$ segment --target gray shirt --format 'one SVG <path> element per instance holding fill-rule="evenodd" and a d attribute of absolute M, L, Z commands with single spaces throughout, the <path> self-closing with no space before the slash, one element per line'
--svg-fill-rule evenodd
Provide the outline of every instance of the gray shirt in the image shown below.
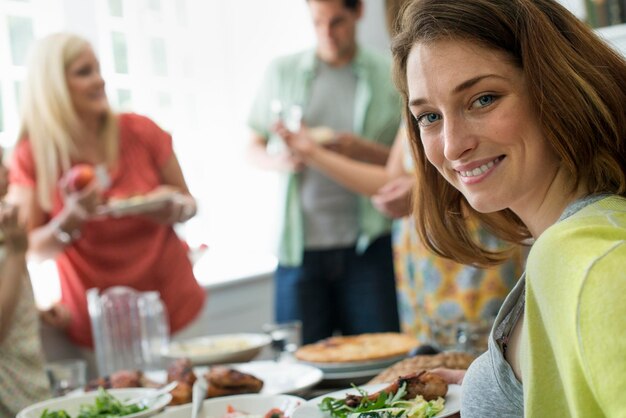
<path fill-rule="evenodd" d="M 300 177 L 300 198 L 304 217 L 305 249 L 326 249 L 353 246 L 358 238 L 358 203 L 356 195 L 335 182 L 314 168 L 305 168 Z M 357 78 L 351 65 L 335 68 L 318 60 L 315 76 L 311 88 L 311 95 L 305 109 L 304 120 L 309 127 L 324 126 L 331 128 L 336 132 L 352 132 L 354 120 L 354 105 L 357 82 Z"/>
<path fill-rule="evenodd" d="M 511 418 L 524 417 L 522 383 L 516 378 L 511 367 L 504 357 L 502 345 L 508 338 L 513 327 L 523 314 L 524 308 L 525 284 L 525 276 L 523 275 L 507 297 L 496 318 L 488 343 L 488 350 L 471 364 L 463 380 L 462 404 L 461 411 L 463 418 L 482 418 L 486 417 Z M 585 197 L 571 203 L 565 210 L 558 221 L 565 219 L 586 206 L 607 196 L 601 194 Z"/>
<path fill-rule="evenodd" d="M 488 350 L 474 361 L 470 366 L 463 380 L 462 404 L 461 411 L 463 418 L 483 418 L 487 417 L 502 418 L 512 418 L 523 417 L 523 394 L 522 385 L 515 376 L 511 367 L 505 359 L 498 341 L 502 339 L 504 335 L 509 335 L 514 325 L 523 312 L 523 304 L 525 280 L 523 275 L 516 285 L 506 298 L 495 320 L 493 328 L 488 341 Z"/>

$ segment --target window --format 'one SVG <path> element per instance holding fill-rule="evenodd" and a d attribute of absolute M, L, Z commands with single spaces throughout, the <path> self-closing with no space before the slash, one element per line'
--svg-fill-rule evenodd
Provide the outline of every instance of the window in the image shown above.
<path fill-rule="evenodd" d="M 111 16 L 118 17 L 123 17 L 123 7 L 122 0 L 108 0 L 109 10 Z"/>
<path fill-rule="evenodd" d="M 132 110 L 132 92 L 128 89 L 117 89 L 117 109 L 128 111 Z"/>
<path fill-rule="evenodd" d="M 128 54 L 127 50 L 126 37 L 124 33 L 118 32 L 112 32 L 113 55 L 115 66 L 115 70 L 117 73 L 128 74 Z"/>
<path fill-rule="evenodd" d="M 32 18 L 19 16 L 8 16 L 8 27 L 11 50 L 12 64 L 20 66 L 26 64 L 27 52 L 34 39 Z"/>
<path fill-rule="evenodd" d="M 154 75 L 163 76 L 167 76 L 168 72 L 167 69 L 168 65 L 167 58 L 166 48 L 164 39 L 160 38 L 152 38 L 150 44 L 151 55 L 152 61 L 152 70 Z"/>
<path fill-rule="evenodd" d="M 159 0 L 149 0 L 147 1 L 148 7 L 149 9 L 156 12 L 160 12 L 161 10 L 161 1 Z"/>
<path fill-rule="evenodd" d="M 178 0 L 176 3 L 176 14 L 178 22 L 178 24 L 182 26 L 186 26 L 187 24 L 187 11 L 186 0 Z"/>
<path fill-rule="evenodd" d="M 14 82 L 14 93 L 16 108 L 19 109 L 21 105 L 21 95 L 23 82 L 24 81 L 18 80 Z"/>

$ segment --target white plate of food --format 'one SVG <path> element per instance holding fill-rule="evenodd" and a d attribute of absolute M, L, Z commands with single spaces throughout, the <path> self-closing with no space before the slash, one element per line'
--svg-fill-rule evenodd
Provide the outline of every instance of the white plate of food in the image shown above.
<path fill-rule="evenodd" d="M 55 398 L 32 405 L 24 409 L 18 413 L 17 418 L 45 418 L 44 410 L 51 414 L 60 411 L 65 411 L 69 416 L 74 417 L 78 416 L 82 408 L 92 408 L 95 417 L 97 412 L 96 398 L 100 398 L 102 402 L 116 403 L 116 405 L 123 404 L 132 399 L 142 396 L 146 396 L 154 392 L 156 389 L 142 388 L 131 388 L 127 389 L 111 389 L 103 392 L 97 391 L 60 397 Z M 123 415 L 126 418 L 145 418 L 156 414 L 163 410 L 171 400 L 171 394 L 165 394 L 157 398 L 156 402 L 146 409 L 131 414 Z"/>
<path fill-rule="evenodd" d="M 288 395 L 272 395 L 255 394 L 251 395 L 239 395 L 210 399 L 204 401 L 199 418 L 227 418 L 266 417 L 271 410 L 278 416 L 289 418 L 297 408 L 305 404 L 305 400 L 296 396 Z M 158 416 L 158 418 L 187 418 L 191 416 L 191 405 L 184 405 L 170 408 Z M 279 415 L 275 409 L 279 409 L 283 414 Z"/>
<path fill-rule="evenodd" d="M 409 352 L 420 343 L 414 338 L 405 334 L 388 332 L 390 333 L 370 333 L 355 335 L 330 337 L 315 343 L 302 346 L 295 353 L 295 357 L 300 361 L 319 368 L 325 372 L 351 372 L 384 368 L 404 359 Z"/>
<path fill-rule="evenodd" d="M 230 364 L 229 367 L 242 372 L 247 373 L 263 381 L 263 386 L 259 394 L 267 395 L 291 394 L 300 392 L 314 386 L 322 380 L 323 374 L 319 369 L 309 366 L 296 363 L 279 363 L 272 361 L 252 361 L 252 362 L 237 364 Z M 164 383 L 167 379 L 166 371 L 151 371 L 144 373 L 146 377 L 155 382 Z M 198 366 L 194 368 L 194 373 L 198 376 L 204 375 L 208 371 L 207 367 Z"/>
<path fill-rule="evenodd" d="M 327 144 L 336 141 L 336 135 L 335 131 L 331 128 L 326 126 L 318 126 L 316 127 L 312 127 L 308 128 L 308 133 L 310 138 L 314 141 L 321 145 Z"/>
<path fill-rule="evenodd" d="M 172 199 L 175 194 L 171 193 L 156 195 L 158 196 L 140 195 L 122 199 L 112 199 L 97 210 L 97 215 L 107 215 L 115 217 L 127 216 L 156 211 L 164 207 Z"/>
<path fill-rule="evenodd" d="M 243 333 L 225 334 L 201 337 L 178 341 L 171 342 L 163 354 L 165 358 L 171 359 L 188 358 L 193 365 L 204 365 L 250 361 L 258 355 L 262 349 L 270 344 L 271 338 L 265 334 Z"/>
<path fill-rule="evenodd" d="M 299 361 L 300 363 L 309 365 L 320 369 L 325 373 L 335 374 L 340 373 L 366 372 L 369 371 L 381 371 L 387 367 L 392 365 L 406 358 L 406 354 L 386 358 L 368 361 L 340 362 L 326 362 L 328 363 L 321 362 Z"/>
<path fill-rule="evenodd" d="M 349 389 L 344 389 L 321 396 L 310 400 L 304 405 L 297 409 L 293 414 L 293 418 L 332 418 L 333 416 L 329 412 L 321 410 L 320 406 L 326 398 L 345 399 L 347 394 L 359 395 L 359 390 L 353 388 Z M 436 414 L 431 416 L 438 418 L 448 417 L 457 413 L 460 411 L 461 393 L 461 385 L 448 385 L 448 390 L 446 396 L 445 394 L 443 409 Z M 368 385 L 360 386 L 359 389 L 369 394 L 374 393 L 390 385 L 388 384 L 378 384 L 374 385 Z M 416 415 L 416 417 L 429 416 L 427 415 Z"/>
<path fill-rule="evenodd" d="M 342 371 L 338 372 L 330 371 L 323 371 L 323 381 L 334 387 L 340 387 L 349 386 L 353 384 L 364 384 L 386 369 L 387 368 L 375 368 L 377 369 L 348 371 L 346 372 Z"/>
<path fill-rule="evenodd" d="M 265 382 L 260 394 L 283 394 L 296 393 L 314 386 L 322 380 L 323 376 L 322 371 L 314 367 L 309 366 L 296 363 L 279 363 L 272 361 L 258 361 L 232 365 L 232 367 L 243 372 L 251 374 L 259 378 Z"/>

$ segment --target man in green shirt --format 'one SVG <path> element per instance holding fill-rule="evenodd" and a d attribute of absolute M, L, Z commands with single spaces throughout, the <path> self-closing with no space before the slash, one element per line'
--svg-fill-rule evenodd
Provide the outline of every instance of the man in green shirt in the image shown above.
<path fill-rule="evenodd" d="M 284 215 L 280 233 L 279 264 L 275 278 L 275 315 L 278 322 L 298 319 L 302 321 L 303 343 L 310 343 L 337 333 L 350 334 L 399 330 L 390 239 L 390 221 L 374 209 L 367 198 L 355 195 L 313 168 L 306 167 L 288 151 L 282 140 L 273 130 L 273 124 L 280 119 L 293 130 L 300 129 L 302 123 L 312 130 L 325 133 L 330 146 L 354 159 L 384 164 L 400 122 L 400 101 L 391 79 L 389 60 L 356 44 L 356 28 L 363 11 L 362 0 L 307 0 L 317 39 L 317 48 L 276 59 L 270 66 L 252 107 L 248 122 L 252 132 L 249 153 L 253 161 L 260 167 L 276 170 L 280 173 Z"/>

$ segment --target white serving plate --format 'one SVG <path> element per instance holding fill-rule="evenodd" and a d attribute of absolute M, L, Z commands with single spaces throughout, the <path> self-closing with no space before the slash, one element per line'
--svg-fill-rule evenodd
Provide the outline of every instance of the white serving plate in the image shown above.
<path fill-rule="evenodd" d="M 397 362 L 406 358 L 405 354 L 381 359 L 365 361 L 345 362 L 310 362 L 299 360 L 300 363 L 310 365 L 318 368 L 327 373 L 342 373 L 372 370 L 381 370 Z"/>
<path fill-rule="evenodd" d="M 335 372 L 323 371 L 323 381 L 335 387 L 347 387 L 353 384 L 359 385 L 365 383 L 387 369 L 385 367 L 378 369 L 362 370 L 343 372 Z"/>
<path fill-rule="evenodd" d="M 228 406 L 232 406 L 238 411 L 242 411 L 250 414 L 263 416 L 269 411 L 274 408 L 279 408 L 285 412 L 288 417 L 292 416 L 295 409 L 307 403 L 304 399 L 290 395 L 273 395 L 254 394 L 250 395 L 239 395 L 216 398 L 205 400 L 198 418 L 218 418 L 225 415 Z M 191 415 L 191 404 L 169 408 L 157 416 L 159 418 L 189 418 Z"/>
<path fill-rule="evenodd" d="M 24 409 L 18 413 L 17 418 L 39 418 L 45 409 L 51 412 L 59 410 L 65 410 L 70 416 L 74 417 L 78 415 L 80 406 L 86 404 L 93 405 L 98 394 L 96 391 L 54 398 L 32 405 Z M 106 391 L 121 401 L 129 400 L 141 396 L 147 395 L 155 391 L 155 389 L 145 388 L 131 388 L 127 389 L 111 389 Z M 145 418 L 156 414 L 163 410 L 173 397 L 169 393 L 159 397 L 157 402 L 148 409 L 137 413 L 125 416 L 125 418 Z"/>
<path fill-rule="evenodd" d="M 172 342 L 168 347 L 163 354 L 164 357 L 172 360 L 180 358 L 187 358 L 191 361 L 193 365 L 206 365 L 223 363 L 244 362 L 249 361 L 256 357 L 262 349 L 270 344 L 271 338 L 265 334 L 243 333 L 225 334 L 195 338 Z"/>
<path fill-rule="evenodd" d="M 297 393 L 312 387 L 318 383 L 323 379 L 323 374 L 319 369 L 306 365 L 295 363 L 279 363 L 272 361 L 254 361 L 249 363 L 233 364 L 228 366 L 242 372 L 250 374 L 264 381 L 263 387 L 260 394 L 265 395 L 271 395 Z M 165 383 L 167 377 L 165 371 L 151 371 L 145 373 L 146 377 L 156 382 Z M 194 372 L 198 375 L 202 375 L 208 371 L 208 367 L 195 367 Z"/>
<path fill-rule="evenodd" d="M 115 217 L 127 216 L 156 211 L 162 208 L 173 198 L 174 194 L 165 194 L 151 197 L 149 196 L 143 197 L 139 196 L 112 201 L 103 206 L 97 210 L 97 215 L 107 215 Z"/>
<path fill-rule="evenodd" d="M 292 418 L 330 418 L 330 416 L 319 409 L 319 405 L 323 399 L 327 397 L 340 398 L 344 398 L 348 394 L 359 394 L 355 388 L 344 389 L 314 398 L 310 400 L 304 405 L 298 408 L 294 413 Z M 441 418 L 448 417 L 460 411 L 461 393 L 461 385 L 449 385 L 448 392 L 445 398 L 445 408 L 438 414 L 434 417 Z M 385 383 L 384 384 L 368 385 L 360 386 L 360 388 L 370 394 L 382 389 L 390 384 Z"/>

